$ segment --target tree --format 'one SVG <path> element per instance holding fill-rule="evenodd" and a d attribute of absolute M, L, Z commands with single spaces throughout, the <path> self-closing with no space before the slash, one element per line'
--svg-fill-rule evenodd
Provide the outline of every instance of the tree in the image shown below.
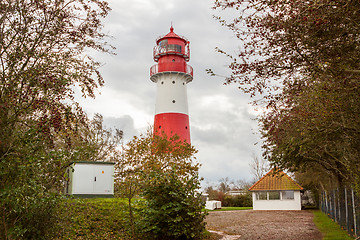
<path fill-rule="evenodd" d="M 314 165 L 313 167 L 309 168 L 305 171 L 299 171 L 295 172 L 295 178 L 298 183 L 306 190 L 310 190 L 315 199 L 314 200 L 315 205 L 318 205 L 320 199 L 321 193 L 329 190 L 338 189 L 343 192 L 343 186 L 339 185 L 339 183 L 332 175 L 330 171 L 328 171 L 320 166 Z"/>
<path fill-rule="evenodd" d="M 249 164 L 252 175 L 253 174 L 255 182 L 256 181 L 257 181 L 263 177 L 270 169 L 268 162 L 263 158 L 261 158 L 259 159 L 254 153 L 253 158 L 253 162 L 252 162 Z"/>
<path fill-rule="evenodd" d="M 205 228 L 203 221 L 205 216 L 202 212 L 202 207 L 200 195 L 197 190 L 200 186 L 200 180 L 198 176 L 198 172 L 199 164 L 194 162 L 196 150 L 190 144 L 180 141 L 176 135 L 168 139 L 166 136 L 153 135 L 149 130 L 146 135 L 136 137 L 125 146 L 123 151 L 123 155 L 117 164 L 117 168 L 116 181 L 123 195 L 128 198 L 130 221 L 133 231 L 133 237 L 136 238 L 135 230 L 135 221 L 141 228 L 137 230 L 146 237 L 153 239 L 199 239 Z M 142 218 L 136 220 L 133 213 L 133 209 L 131 201 L 135 196 L 143 196 L 146 200 L 146 205 L 141 213 Z"/>
<path fill-rule="evenodd" d="M 205 191 L 208 195 L 209 200 L 214 200 L 221 201 L 223 206 L 248 206 L 249 200 L 251 204 L 251 197 L 249 194 L 241 195 L 244 193 L 254 184 L 243 179 L 239 179 L 235 181 L 231 180 L 227 177 L 219 180 L 219 185 L 216 187 L 210 186 L 206 186 Z M 234 191 L 238 191 L 240 195 L 234 196 L 228 192 L 232 190 Z"/>
<path fill-rule="evenodd" d="M 217 0 L 214 8 L 234 8 L 239 12 L 239 16 L 229 23 L 218 17 L 220 22 L 231 29 L 243 44 L 236 56 L 228 55 L 232 60 L 230 67 L 232 74 L 226 79 L 226 83 L 239 83 L 242 90 L 249 93 L 253 96 L 260 95 L 260 99 L 254 103 L 263 103 L 267 111 L 260 118 L 261 129 L 264 140 L 265 157 L 274 165 L 294 171 L 305 171 L 310 168 L 320 168 L 339 183 L 345 182 L 355 185 L 360 193 L 359 182 L 360 176 L 358 159 L 360 153 L 358 149 L 359 133 L 358 107 L 355 103 L 359 101 L 360 57 L 359 47 L 360 31 L 360 3 L 356 1 L 337 1 L 323 0 L 317 1 L 283 0 L 277 1 Z"/>
<path fill-rule="evenodd" d="M 297 84 L 300 78 L 323 75 L 348 79 L 356 76 L 360 69 L 359 62 L 360 55 L 358 51 L 359 22 L 359 2 L 346 0 L 336 1 L 325 0 L 315 1 L 259 0 L 252 1 L 244 0 L 216 0 L 213 8 L 234 9 L 240 14 L 229 23 L 220 17 L 216 17 L 222 24 L 230 29 L 242 43 L 236 56 L 227 54 L 233 61 L 229 66 L 232 71 L 232 75 L 226 79 L 226 83 L 236 82 L 240 84 L 241 89 L 254 95 L 258 93 L 263 94 L 268 97 L 268 104 L 274 104 L 270 102 L 281 96 L 281 92 L 273 92 L 280 87 Z M 219 49 L 220 52 L 225 53 Z"/>
<path fill-rule="evenodd" d="M 137 237 L 135 226 L 135 222 L 134 211 L 132 203 L 132 199 L 140 195 L 143 189 L 143 186 L 145 181 L 144 177 L 146 177 L 145 170 L 146 172 L 150 169 L 146 169 L 147 161 L 152 161 L 153 158 L 152 147 L 151 147 L 153 143 L 152 134 L 149 129 L 146 134 L 139 137 L 134 136 L 134 138 L 123 147 L 121 156 L 117 160 L 115 166 L 115 184 L 119 191 L 119 195 L 128 199 L 128 207 L 130 224 L 133 238 L 136 239 Z"/>
<path fill-rule="evenodd" d="M 320 86 L 312 85 L 313 89 L 308 90 L 297 97 L 297 104 L 291 108 L 279 110 L 275 113 L 271 115 L 269 114 L 262 119 L 264 131 L 264 135 L 266 138 L 266 150 L 272 154 L 272 159 L 280 166 L 284 168 L 291 168 L 297 171 L 304 171 L 317 165 L 321 166 L 332 178 L 340 183 L 348 183 L 357 184 L 359 177 L 359 164 L 357 159 L 360 153 L 357 146 L 359 137 L 358 127 L 360 122 L 356 119 L 356 115 L 360 113 L 358 106 L 355 106 L 354 102 L 358 97 L 354 96 L 360 93 L 355 89 L 341 89 L 336 87 L 334 82 L 333 89 L 325 91 L 323 88 L 329 86 Z"/>
<path fill-rule="evenodd" d="M 226 178 L 221 178 L 219 181 L 219 185 L 218 190 L 221 192 L 226 193 L 231 190 L 231 186 L 230 188 L 231 182 L 228 177 L 224 177 Z"/>
<path fill-rule="evenodd" d="M 209 186 L 205 188 L 205 193 L 209 194 L 208 195 L 209 200 L 214 200 L 223 202 L 225 197 L 225 193 L 219 190 L 219 188 L 217 188 L 217 189 L 212 186 Z"/>
<path fill-rule="evenodd" d="M 77 150 L 76 152 L 79 156 L 76 157 L 76 159 L 80 159 L 84 161 L 110 161 L 114 162 L 118 159 L 120 154 L 118 149 L 121 142 L 123 138 L 123 131 L 119 129 L 106 129 L 103 125 L 103 116 L 97 112 L 91 120 L 86 121 L 86 125 L 82 127 L 79 134 L 76 139 L 72 141 L 74 146 L 73 148 Z"/>
<path fill-rule="evenodd" d="M 71 161 L 76 161 L 81 154 L 75 154 L 79 149 L 74 148 L 73 142 L 79 135 L 79 129 L 86 128 L 87 118 L 73 98 L 73 88 L 79 86 L 84 96 L 94 97 L 94 90 L 104 83 L 97 67 L 101 65 L 87 54 L 91 49 L 109 53 L 104 40 L 105 35 L 101 31 L 101 19 L 105 17 L 110 9 L 104 0 L 60 0 L 56 1 L 46 0 L 41 1 L 25 0 L 18 1 L 6 0 L 0 2 L 0 170 L 0 239 L 46 239 L 52 223 L 54 208 L 58 199 L 66 164 Z"/>
<path fill-rule="evenodd" d="M 250 188 L 255 182 L 256 181 L 250 181 L 243 179 L 239 179 L 233 182 L 234 189 L 235 189 L 242 190 L 240 189 L 246 190 Z"/>

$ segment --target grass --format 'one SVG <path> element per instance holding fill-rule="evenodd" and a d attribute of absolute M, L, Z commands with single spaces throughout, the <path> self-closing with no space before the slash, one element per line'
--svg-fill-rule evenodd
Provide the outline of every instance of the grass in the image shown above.
<path fill-rule="evenodd" d="M 221 209 L 209 210 L 212 211 L 227 211 L 242 210 L 248 210 L 253 208 L 251 207 L 222 207 Z"/>
<path fill-rule="evenodd" d="M 62 240 L 69 239 L 79 240 L 112 239 L 116 240 L 125 239 L 131 239 L 130 226 L 128 215 L 127 200 L 119 198 L 92 198 L 88 199 L 74 198 L 64 199 L 64 200 L 59 207 L 56 215 L 57 217 L 57 226 L 53 234 L 48 239 Z M 227 211 L 252 209 L 252 207 L 224 207 L 215 211 Z M 142 208 L 144 204 L 143 200 L 135 199 L 133 205 L 135 207 Z M 208 239 L 213 239 L 212 234 L 208 232 L 207 235 Z"/>
<path fill-rule="evenodd" d="M 64 239 L 85 239 L 89 240 L 102 239 L 130 239 L 128 214 L 127 205 L 127 200 L 118 198 L 104 199 L 69 199 L 65 200 L 59 210 L 58 217 L 58 230 L 56 235 L 51 238 L 52 239 L 60 240 Z M 313 211 L 314 217 L 314 223 L 324 236 L 323 240 L 354 240 L 351 236 L 348 235 L 346 231 L 341 229 L 340 226 L 331 219 L 325 214 L 318 210 Z M 252 209 L 252 207 L 222 207 L 221 209 L 211 210 L 212 211 L 224 211 L 245 210 Z M 141 200 L 134 200 L 134 206 L 142 206 Z M 207 239 L 212 239 L 209 232 Z"/>
<path fill-rule="evenodd" d="M 314 216 L 313 220 L 316 226 L 324 236 L 323 239 L 326 240 L 351 240 L 355 239 L 348 235 L 346 231 L 341 229 L 340 226 L 325 214 L 318 210 L 314 211 L 313 212 Z"/>
<path fill-rule="evenodd" d="M 125 199 L 114 198 L 110 199 L 106 198 L 107 199 L 96 198 L 98 199 L 68 199 L 64 201 L 60 207 L 57 215 L 58 219 L 58 233 L 51 239 L 87 239 L 91 240 L 100 239 L 129 239 L 129 222 L 127 218 L 127 203 Z"/>

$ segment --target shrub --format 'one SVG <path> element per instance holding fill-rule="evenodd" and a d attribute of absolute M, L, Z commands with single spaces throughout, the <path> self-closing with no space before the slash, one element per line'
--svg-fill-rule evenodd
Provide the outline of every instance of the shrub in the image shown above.
<path fill-rule="evenodd" d="M 140 223 L 144 234 L 144 239 L 159 239 L 164 240 L 187 239 L 199 239 L 203 238 L 205 227 L 204 219 L 206 214 L 201 211 L 203 207 L 200 194 L 195 191 L 199 188 L 199 180 L 197 175 L 186 178 L 180 178 L 176 171 L 169 172 L 157 172 L 153 182 L 146 187 L 145 188 L 143 193 L 147 200 L 147 205 L 143 211 L 143 217 Z"/>
<path fill-rule="evenodd" d="M 246 194 L 244 195 L 238 195 L 234 196 L 228 195 L 225 196 L 223 201 L 222 202 L 222 206 L 227 207 L 251 207 L 252 205 L 252 199 L 250 194 Z"/>

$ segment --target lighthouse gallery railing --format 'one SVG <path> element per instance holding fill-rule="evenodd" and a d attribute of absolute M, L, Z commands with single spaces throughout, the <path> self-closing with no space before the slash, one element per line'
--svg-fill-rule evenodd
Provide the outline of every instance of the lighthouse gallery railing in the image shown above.
<path fill-rule="evenodd" d="M 150 69 L 150 77 L 154 75 L 155 74 L 159 73 L 158 68 L 158 64 L 153 65 Z M 193 76 L 193 68 L 189 65 L 186 64 L 185 72 L 184 73 L 188 74 L 192 76 Z"/>

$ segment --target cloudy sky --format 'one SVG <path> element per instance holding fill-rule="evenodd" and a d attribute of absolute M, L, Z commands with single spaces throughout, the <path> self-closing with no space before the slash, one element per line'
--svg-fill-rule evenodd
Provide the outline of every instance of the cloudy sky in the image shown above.
<path fill-rule="evenodd" d="M 135 135 L 145 132 L 146 128 L 153 122 L 155 108 L 156 86 L 149 78 L 149 68 L 155 64 L 152 57 L 152 50 L 155 45 L 155 40 L 158 36 L 167 34 L 172 23 L 174 27 L 174 32 L 189 39 L 190 43 L 191 53 L 189 64 L 194 68 L 194 80 L 188 84 L 188 96 L 191 137 L 192 143 L 199 151 L 197 157 L 201 164 L 200 175 L 205 178 L 203 185 L 215 183 L 222 178 L 252 180 L 249 164 L 253 159 L 253 155 L 261 156 L 260 142 L 257 124 L 255 118 L 257 113 L 249 103 L 249 98 L 238 89 L 236 85 L 224 86 L 222 77 L 211 77 L 204 70 L 210 68 L 220 75 L 229 75 L 226 65 L 230 60 L 215 51 L 216 46 L 233 54 L 240 44 L 229 30 L 220 25 L 211 15 L 219 15 L 227 17 L 225 12 L 211 10 L 213 0 L 108 0 L 112 10 L 110 14 L 104 22 L 106 33 L 115 37 L 108 41 L 116 47 L 116 56 L 98 54 L 94 56 L 105 65 L 101 69 L 106 85 L 100 89 L 96 99 L 78 99 L 91 118 L 94 113 L 101 113 L 104 117 L 106 126 L 110 128 L 119 128 L 124 130 L 125 142 L 129 140 Z"/>

